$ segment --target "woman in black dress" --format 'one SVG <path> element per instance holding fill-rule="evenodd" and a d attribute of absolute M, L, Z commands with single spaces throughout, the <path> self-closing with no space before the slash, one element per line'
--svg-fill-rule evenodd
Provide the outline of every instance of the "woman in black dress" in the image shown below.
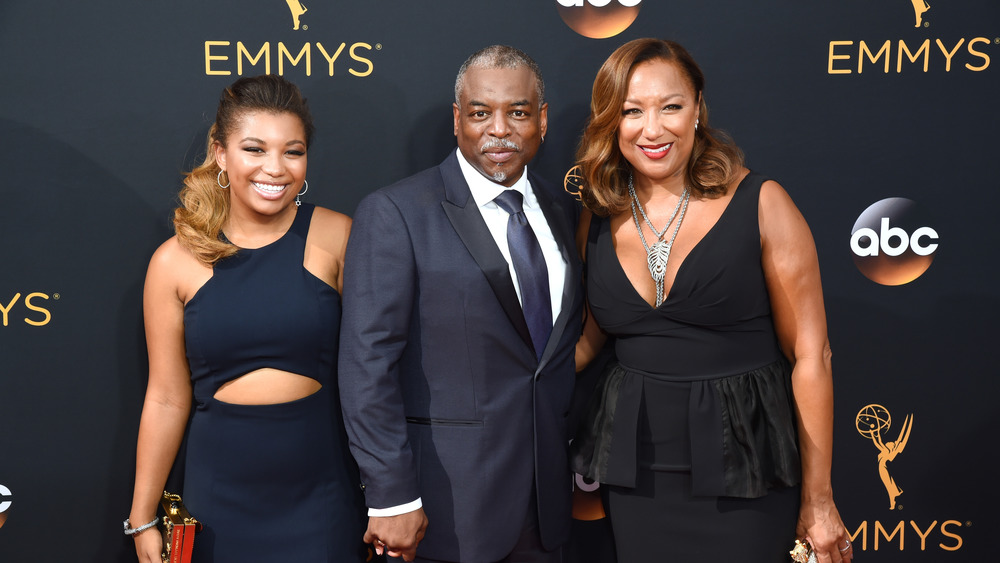
<path fill-rule="evenodd" d="M 240 79 L 223 91 L 209 138 L 205 162 L 187 175 L 174 221 L 176 234 L 159 247 L 151 259 L 144 287 L 144 314 L 149 360 L 149 379 L 139 430 L 134 496 L 126 533 L 133 536 L 141 563 L 160 562 L 161 540 L 155 530 L 135 532 L 155 520 L 156 507 L 191 413 L 182 496 L 189 511 L 206 526 L 195 538 L 194 562 L 335 562 L 364 560 L 363 532 L 364 514 L 355 467 L 348 451 L 337 397 L 336 364 L 343 262 L 350 226 L 349 217 L 299 201 L 308 188 L 306 177 L 307 154 L 313 127 L 308 106 L 296 87 L 282 78 L 268 75 Z"/>
<path fill-rule="evenodd" d="M 832 375 L 818 262 L 808 226 L 780 184 L 745 169 L 741 151 L 709 127 L 702 72 L 686 51 L 674 42 L 640 38 L 617 49 L 602 66 L 594 83 L 590 119 L 577 154 L 583 180 L 581 195 L 585 208 L 579 237 L 586 262 L 590 313 L 578 350 L 578 365 L 586 364 L 611 334 L 617 357 L 595 392 L 584 429 L 574 442 L 574 470 L 603 483 L 620 563 L 651 560 L 771 562 L 787 561 L 795 537 L 809 538 L 821 562 L 850 561 L 853 551 L 832 497 L 830 474 L 832 443 Z"/>

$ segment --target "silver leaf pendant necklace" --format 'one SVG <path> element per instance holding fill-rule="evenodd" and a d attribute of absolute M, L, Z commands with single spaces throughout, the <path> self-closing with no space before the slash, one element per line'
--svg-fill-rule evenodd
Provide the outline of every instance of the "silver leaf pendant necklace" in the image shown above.
<path fill-rule="evenodd" d="M 633 177 L 630 173 L 628 187 L 631 200 L 631 209 L 634 221 L 642 243 L 647 255 L 647 263 L 651 276 L 655 283 L 657 292 L 655 303 L 657 307 L 664 301 L 664 281 L 667 263 L 673 243 L 681 225 L 690 199 L 690 190 L 686 186 L 670 217 L 661 231 L 657 230 L 649 219 L 638 198 L 634 188 Z M 646 224 L 657 237 L 656 241 L 651 247 L 646 241 L 639 218 L 640 213 Z M 676 217 L 677 221 L 669 242 L 662 239 Z"/>

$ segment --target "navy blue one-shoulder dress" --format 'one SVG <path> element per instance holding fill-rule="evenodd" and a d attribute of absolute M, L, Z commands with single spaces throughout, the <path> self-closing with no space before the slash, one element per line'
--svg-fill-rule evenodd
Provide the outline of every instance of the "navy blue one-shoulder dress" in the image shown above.
<path fill-rule="evenodd" d="M 215 263 L 213 276 L 188 303 L 184 313 L 185 340 L 194 391 L 195 406 L 189 433 L 183 497 L 192 515 L 206 527 L 196 536 L 194 562 L 227 563 L 294 561 L 298 563 L 364 561 L 364 510 L 356 467 L 349 453 L 337 395 L 336 366 L 341 306 L 339 293 L 304 268 L 302 258 L 314 206 L 302 204 L 289 230 L 279 240 L 258 249 L 242 249 L 235 255 Z M 318 392 L 293 402 L 263 405 L 237 405 L 216 400 L 214 395 L 224 383 L 261 368 L 273 368 L 313 378 L 323 385 Z"/>

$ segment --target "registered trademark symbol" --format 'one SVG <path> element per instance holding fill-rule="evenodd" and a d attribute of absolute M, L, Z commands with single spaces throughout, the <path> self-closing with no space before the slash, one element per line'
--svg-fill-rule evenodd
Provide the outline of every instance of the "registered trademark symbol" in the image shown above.
<path fill-rule="evenodd" d="M 904 508 L 902 504 L 897 504 L 896 509 L 897 510 L 901 511 Z"/>
<path fill-rule="evenodd" d="M 378 42 L 375 46 L 376 51 L 377 50 L 381 50 L 382 49 L 382 45 L 379 43 Z"/>
<path fill-rule="evenodd" d="M 923 24 L 923 27 L 928 28 L 926 27 L 930 27 L 930 22 L 925 21 Z"/>
<path fill-rule="evenodd" d="M 303 30 L 307 30 L 309 29 L 308 25 L 303 25 L 302 28 Z"/>
<path fill-rule="evenodd" d="M 58 293 L 53 294 L 53 300 L 59 300 L 60 298 L 60 294 Z"/>
<path fill-rule="evenodd" d="M 972 526 L 972 522 L 971 521 L 967 521 L 965 525 L 967 526 L 965 527 L 970 527 Z"/>
<path fill-rule="evenodd" d="M 1000 44 L 1000 37 L 998 37 L 994 39 L 994 44 Z"/>

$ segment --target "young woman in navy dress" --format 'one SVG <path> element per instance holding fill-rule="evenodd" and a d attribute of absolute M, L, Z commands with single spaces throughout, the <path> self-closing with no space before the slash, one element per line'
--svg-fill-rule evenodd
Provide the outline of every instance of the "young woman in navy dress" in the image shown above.
<path fill-rule="evenodd" d="M 133 504 L 126 527 L 135 530 L 155 519 L 156 507 L 190 419 L 182 496 L 188 509 L 206 528 L 196 536 L 194 562 L 335 562 L 364 560 L 363 531 L 364 511 L 354 464 L 348 452 L 337 394 L 336 367 L 343 262 L 351 221 L 345 215 L 300 201 L 307 188 L 307 159 L 313 127 L 307 103 L 295 86 L 279 76 L 267 75 L 238 80 L 222 92 L 215 122 L 210 131 L 205 162 L 187 175 L 174 221 L 176 234 L 156 250 L 149 264 L 144 290 L 144 318 L 149 358 L 149 380 L 140 423 Z M 155 529 L 132 534 L 141 563 L 159 563 L 162 544 Z"/>

